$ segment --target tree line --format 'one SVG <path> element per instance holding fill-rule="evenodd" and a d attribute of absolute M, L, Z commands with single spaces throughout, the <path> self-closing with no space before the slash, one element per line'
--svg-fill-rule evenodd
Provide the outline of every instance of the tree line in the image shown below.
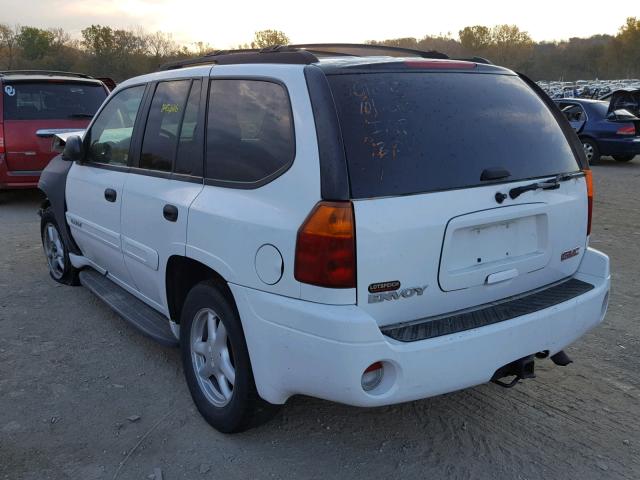
<path fill-rule="evenodd" d="M 484 57 L 495 63 L 524 73 L 536 80 L 561 80 L 621 78 L 640 78 L 640 19 L 630 16 L 615 35 L 600 34 L 585 38 L 572 38 L 568 40 L 534 42 L 527 32 L 514 25 L 468 26 L 459 31 L 457 37 L 450 34 L 366 41 L 371 44 L 388 45 L 425 50 L 437 50 L 456 58 Z M 101 77 L 111 77 L 118 81 L 155 70 L 162 64 L 179 59 L 203 55 L 217 49 L 205 42 L 196 42 L 189 45 L 179 45 L 170 33 L 160 32 L 149 33 L 141 29 L 118 29 L 101 25 L 92 25 L 82 30 L 80 38 L 73 38 L 61 28 L 43 29 L 31 26 L 12 26 L 0 23 L 0 69 L 44 69 L 82 72 Z M 273 45 L 291 43 L 286 34 L 277 30 L 264 30 L 255 33 L 253 40 L 237 48 L 261 48 Z"/>

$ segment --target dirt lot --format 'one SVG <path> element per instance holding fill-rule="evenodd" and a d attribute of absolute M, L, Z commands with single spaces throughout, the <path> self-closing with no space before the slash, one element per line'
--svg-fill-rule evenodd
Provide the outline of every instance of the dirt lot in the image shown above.
<path fill-rule="evenodd" d="M 48 278 L 39 240 L 37 209 L 39 198 L 35 192 L 4 193 L 0 201 L 0 381 L 0 479 L 136 479 L 157 478 L 172 479 L 295 478 L 429 478 L 564 479 L 640 478 L 640 296 L 637 291 L 640 280 L 640 157 L 625 166 L 609 160 L 594 168 L 597 194 L 592 245 L 607 252 L 612 258 L 613 294 L 606 322 L 567 350 L 576 362 L 567 368 L 553 367 L 548 360 L 537 364 L 538 377 L 509 390 L 488 385 L 417 402 L 377 409 L 358 409 L 307 398 L 293 398 L 272 423 L 243 434 L 228 437 L 211 429 L 194 409 L 185 384 L 177 350 L 164 348 L 141 336 L 83 288 L 61 287 Z"/>

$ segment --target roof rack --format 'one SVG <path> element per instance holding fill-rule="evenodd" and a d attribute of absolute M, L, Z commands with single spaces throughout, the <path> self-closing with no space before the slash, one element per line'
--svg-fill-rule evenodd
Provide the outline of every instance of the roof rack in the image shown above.
<path fill-rule="evenodd" d="M 424 51 L 406 48 L 382 45 L 334 43 L 332 44 L 306 44 L 280 45 L 259 49 L 220 50 L 199 57 L 185 59 L 167 63 L 160 66 L 159 71 L 178 69 L 190 66 L 213 64 L 223 65 L 228 64 L 261 63 L 305 64 L 318 63 L 319 57 L 336 56 L 358 56 L 362 57 L 371 56 L 412 57 L 440 59 L 449 59 L 446 54 L 435 51 Z"/>
<path fill-rule="evenodd" d="M 372 56 L 411 57 L 438 59 L 449 59 L 448 55 L 434 50 L 430 51 L 424 51 L 415 49 L 385 45 L 367 44 L 335 43 L 301 44 L 288 45 L 292 48 L 303 49 L 318 56 L 359 56 L 363 57 Z"/>
<path fill-rule="evenodd" d="M 309 64 L 318 62 L 318 58 L 311 53 L 303 50 L 286 46 L 279 45 L 260 49 L 251 49 L 221 50 L 199 57 L 171 62 L 160 66 L 159 70 L 170 70 L 193 66 L 211 64 L 223 65 L 228 64 L 260 63 Z"/>
<path fill-rule="evenodd" d="M 9 70 L 7 71 L 0 71 L 0 76 L 21 75 L 32 75 L 55 76 L 65 76 L 82 78 L 91 79 L 95 78 L 86 74 L 71 72 L 60 71 L 50 70 Z"/>

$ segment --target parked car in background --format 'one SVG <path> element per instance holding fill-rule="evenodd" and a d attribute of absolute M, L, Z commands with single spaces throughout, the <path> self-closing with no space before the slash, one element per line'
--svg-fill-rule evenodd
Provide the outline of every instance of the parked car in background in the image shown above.
<path fill-rule="evenodd" d="M 608 102 L 604 101 L 575 98 L 556 100 L 556 102 L 580 138 L 589 163 L 597 163 L 603 155 L 610 155 L 618 162 L 626 162 L 631 160 L 640 153 L 640 119 L 628 110 L 616 108 L 618 104 L 614 101 Z"/>
<path fill-rule="evenodd" d="M 102 81 L 82 74 L 48 71 L 0 71 L 0 185 L 0 189 L 29 188 L 36 187 L 42 171 L 57 152 L 52 150 L 52 141 L 55 134 L 60 132 L 83 130 L 87 126 L 97 110 L 110 92 Z"/>

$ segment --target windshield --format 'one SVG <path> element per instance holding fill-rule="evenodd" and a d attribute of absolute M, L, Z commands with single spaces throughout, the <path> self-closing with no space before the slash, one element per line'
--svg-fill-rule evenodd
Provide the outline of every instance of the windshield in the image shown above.
<path fill-rule="evenodd" d="M 67 82 L 63 83 L 43 82 L 16 82 L 3 85 L 4 119 L 9 120 L 67 119 L 74 118 L 91 118 L 107 96 L 105 89 L 100 84 Z"/>
<path fill-rule="evenodd" d="M 348 163 L 353 198 L 363 198 L 418 193 L 476 186 L 481 184 L 480 179 L 483 170 L 489 168 L 505 168 L 510 174 L 507 180 L 534 178 L 579 170 L 578 163 L 562 130 L 550 111 L 539 97 L 518 76 L 490 74 L 405 72 L 334 75 L 329 78 L 338 112 Z"/>

